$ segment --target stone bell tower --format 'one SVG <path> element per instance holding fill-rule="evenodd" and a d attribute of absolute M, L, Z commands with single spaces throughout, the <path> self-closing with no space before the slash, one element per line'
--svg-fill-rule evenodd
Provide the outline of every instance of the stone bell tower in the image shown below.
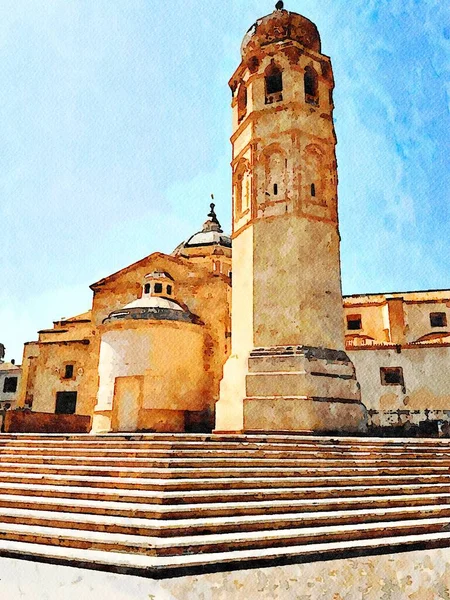
<path fill-rule="evenodd" d="M 336 139 L 333 122 L 333 75 L 330 59 L 321 53 L 320 37 L 316 26 L 302 15 L 286 11 L 279 1 L 274 12 L 256 22 L 245 36 L 241 47 L 242 61 L 231 79 L 233 118 L 232 150 L 233 230 L 232 352 L 224 368 L 220 399 L 216 406 L 216 431 L 276 431 L 353 432 L 366 430 L 366 415 L 353 365 L 344 350 L 344 327 L 337 205 L 337 169 L 335 151 Z"/>

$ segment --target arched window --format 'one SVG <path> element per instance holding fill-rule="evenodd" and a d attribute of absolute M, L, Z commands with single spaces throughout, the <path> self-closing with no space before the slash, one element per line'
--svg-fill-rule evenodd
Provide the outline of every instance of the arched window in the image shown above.
<path fill-rule="evenodd" d="M 273 200 L 277 197 L 283 199 L 286 193 L 286 162 L 285 157 L 281 149 L 275 145 L 265 148 L 261 157 L 261 161 L 264 165 L 265 175 L 265 194 L 268 200 L 272 199 Z"/>
<path fill-rule="evenodd" d="M 305 97 L 305 101 L 311 104 L 318 105 L 319 101 L 318 88 L 318 76 L 315 70 L 311 67 L 307 66 L 305 70 L 304 79 Z"/>
<path fill-rule="evenodd" d="M 247 111 L 247 89 L 246 84 L 242 82 L 239 87 L 237 96 L 238 114 L 238 122 L 241 122 L 245 116 Z"/>
<path fill-rule="evenodd" d="M 151 287 L 152 286 L 148 283 L 146 283 L 144 289 L 144 293 L 146 294 L 150 293 Z"/>
<path fill-rule="evenodd" d="M 247 161 L 243 160 L 236 168 L 234 176 L 234 199 L 235 215 L 237 218 L 251 206 L 249 206 L 250 198 L 250 177 L 247 169 L 248 165 Z"/>
<path fill-rule="evenodd" d="M 268 67 L 265 72 L 265 103 L 268 104 L 281 101 L 283 98 L 282 94 L 283 88 L 282 72 L 280 68 L 272 62 Z"/>

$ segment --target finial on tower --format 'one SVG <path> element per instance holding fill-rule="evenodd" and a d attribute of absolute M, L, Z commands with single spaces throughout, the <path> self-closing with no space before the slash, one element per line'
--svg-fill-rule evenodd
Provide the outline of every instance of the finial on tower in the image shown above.
<path fill-rule="evenodd" d="M 215 209 L 215 204 L 211 202 L 210 207 L 210 211 L 207 216 L 208 216 L 209 220 L 205 222 L 204 226 L 203 231 L 215 231 L 222 232 L 221 226 L 216 214 Z M 214 196 L 212 193 L 210 198 L 214 200 Z"/>
<path fill-rule="evenodd" d="M 280 11 L 284 9 L 284 2 L 281 0 L 280 0 L 276 3 L 275 7 L 277 11 L 278 10 Z"/>

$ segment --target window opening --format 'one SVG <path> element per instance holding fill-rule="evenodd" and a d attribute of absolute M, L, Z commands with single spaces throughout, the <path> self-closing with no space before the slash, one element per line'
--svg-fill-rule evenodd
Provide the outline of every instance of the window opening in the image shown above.
<path fill-rule="evenodd" d="M 65 365 L 64 379 L 70 379 L 73 377 L 74 371 L 74 365 L 72 364 L 69 364 Z"/>
<path fill-rule="evenodd" d="M 144 288 L 144 292 L 145 294 L 149 294 L 151 290 L 151 286 L 148 282 L 147 284 L 145 284 Z"/>
<path fill-rule="evenodd" d="M 439 327 L 439 328 L 448 326 L 447 325 L 447 318 L 446 313 L 442 312 L 438 312 L 434 313 L 430 313 L 430 321 L 431 327 Z"/>
<path fill-rule="evenodd" d="M 163 287 L 161 283 L 155 283 L 154 286 L 154 292 L 157 293 L 162 293 L 163 289 Z"/>
<path fill-rule="evenodd" d="M 318 99 L 319 101 L 318 92 L 318 76 L 315 70 L 311 67 L 307 66 L 305 70 L 304 78 L 305 100 L 306 102 L 311 104 L 318 105 Z"/>
<path fill-rule="evenodd" d="M 399 367 L 380 367 L 381 385 L 399 385 L 404 386 L 403 368 Z"/>
<path fill-rule="evenodd" d="M 247 110 L 247 88 L 245 84 L 241 83 L 238 90 L 237 100 L 238 106 L 238 122 L 241 122 L 244 118 L 246 114 Z"/>
<path fill-rule="evenodd" d="M 361 315 L 348 315 L 347 318 L 347 329 L 350 330 L 361 330 L 362 328 L 362 322 Z"/>
<path fill-rule="evenodd" d="M 76 409 L 77 396 L 77 392 L 57 392 L 56 399 L 55 414 L 74 414 Z"/>
<path fill-rule="evenodd" d="M 15 393 L 17 389 L 17 384 L 18 378 L 16 377 L 6 377 L 4 381 L 3 388 L 3 392 L 6 393 Z"/>
<path fill-rule="evenodd" d="M 276 65 L 271 64 L 266 71 L 265 80 L 265 92 L 266 94 L 265 103 L 268 104 L 281 101 L 283 98 L 282 94 L 283 88 L 282 71 Z"/>

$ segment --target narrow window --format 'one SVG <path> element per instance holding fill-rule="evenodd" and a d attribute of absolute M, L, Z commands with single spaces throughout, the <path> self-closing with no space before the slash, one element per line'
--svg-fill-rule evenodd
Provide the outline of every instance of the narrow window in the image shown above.
<path fill-rule="evenodd" d="M 4 393 L 15 393 L 17 389 L 17 384 L 18 378 L 16 377 L 6 377 L 4 381 L 3 390 Z"/>
<path fill-rule="evenodd" d="M 55 414 L 74 414 L 76 409 L 77 392 L 57 392 L 56 399 Z"/>
<path fill-rule="evenodd" d="M 380 367 L 381 385 L 399 385 L 404 386 L 403 368 L 399 367 Z"/>
<path fill-rule="evenodd" d="M 314 183 L 312 183 L 311 186 L 311 196 L 314 197 L 316 196 L 316 188 Z"/>
<path fill-rule="evenodd" d="M 442 312 L 438 312 L 434 313 L 430 313 L 430 321 L 431 327 L 437 327 L 441 328 L 447 326 L 447 320 L 446 313 Z"/>
<path fill-rule="evenodd" d="M 283 98 L 282 93 L 283 89 L 282 72 L 275 64 L 271 64 L 266 70 L 265 75 L 265 103 L 268 104 L 281 101 Z"/>
<path fill-rule="evenodd" d="M 244 82 L 240 84 L 238 91 L 237 99 L 238 109 L 238 122 L 241 122 L 245 116 L 247 111 L 247 88 Z"/>
<path fill-rule="evenodd" d="M 172 295 L 172 287 L 171 285 L 167 285 L 166 289 L 167 293 L 167 295 Z"/>
<path fill-rule="evenodd" d="M 348 315 L 347 318 L 347 329 L 350 330 L 361 330 L 362 328 L 362 322 L 361 315 Z"/>
<path fill-rule="evenodd" d="M 70 379 L 73 377 L 74 371 L 74 365 L 72 364 L 67 364 L 69 365 L 65 365 L 64 379 Z"/>
<path fill-rule="evenodd" d="M 305 100 L 306 102 L 311 104 L 318 105 L 318 76 L 315 70 L 311 67 L 307 66 L 305 70 L 304 78 Z"/>
<path fill-rule="evenodd" d="M 151 286 L 148 282 L 147 284 L 145 284 L 144 288 L 144 292 L 145 294 L 149 294 L 151 290 Z"/>
<path fill-rule="evenodd" d="M 274 184 L 273 189 L 273 191 L 274 195 L 278 195 L 278 184 Z"/>

